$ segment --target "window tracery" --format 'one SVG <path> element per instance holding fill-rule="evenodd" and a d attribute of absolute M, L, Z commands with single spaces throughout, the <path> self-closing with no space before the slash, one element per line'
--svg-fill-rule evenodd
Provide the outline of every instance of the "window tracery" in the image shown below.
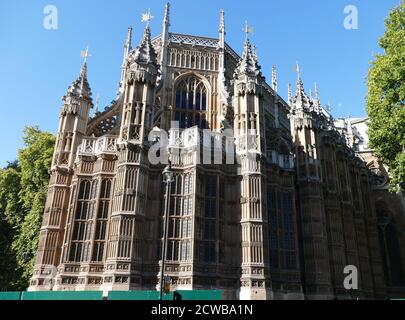
<path fill-rule="evenodd" d="M 101 183 L 100 197 L 97 215 L 95 239 L 92 256 L 92 261 L 99 262 L 103 261 L 103 257 L 105 249 L 106 233 L 110 203 L 112 183 L 112 179 L 103 179 Z"/>
<path fill-rule="evenodd" d="M 98 180 L 80 180 L 77 205 L 75 215 L 75 220 L 73 229 L 72 240 L 69 257 L 69 262 L 85 262 L 90 260 L 90 248 L 94 226 L 93 222 L 93 218 L 98 187 Z"/>
<path fill-rule="evenodd" d="M 201 80 L 194 76 L 191 76 L 182 80 L 177 86 L 175 92 L 175 100 L 174 121 L 178 122 L 180 128 L 189 128 L 197 125 L 199 127 L 203 129 L 207 128 L 207 122 L 206 118 L 208 98 L 207 88 Z"/>

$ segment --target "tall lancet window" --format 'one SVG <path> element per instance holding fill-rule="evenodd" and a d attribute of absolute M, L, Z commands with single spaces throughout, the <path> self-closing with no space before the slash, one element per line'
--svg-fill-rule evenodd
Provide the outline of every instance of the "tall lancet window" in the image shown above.
<path fill-rule="evenodd" d="M 73 226 L 73 231 L 71 237 L 71 244 L 69 258 L 69 262 L 89 262 L 91 256 L 90 249 L 93 236 L 93 226 L 94 212 L 97 195 L 98 185 L 98 180 L 92 180 L 82 179 L 79 184 L 79 190 Z"/>
<path fill-rule="evenodd" d="M 207 107 L 207 89 L 202 81 L 194 76 L 184 79 L 177 85 L 175 93 L 175 100 L 174 121 L 179 121 L 179 128 L 189 128 L 195 126 L 202 128 L 207 128 L 207 119 L 206 115 Z"/>

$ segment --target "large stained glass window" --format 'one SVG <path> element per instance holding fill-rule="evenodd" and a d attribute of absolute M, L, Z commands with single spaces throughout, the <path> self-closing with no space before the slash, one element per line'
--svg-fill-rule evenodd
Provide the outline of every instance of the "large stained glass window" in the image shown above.
<path fill-rule="evenodd" d="M 71 237 L 72 242 L 70 247 L 69 258 L 69 262 L 87 262 L 91 259 L 90 252 L 90 244 L 92 240 L 94 223 L 93 225 L 93 217 L 96 203 L 98 182 L 97 180 L 81 180 L 79 184 L 79 189 L 78 198 L 73 226 L 73 231 Z"/>
<path fill-rule="evenodd" d="M 176 86 L 175 97 L 175 107 L 173 120 L 179 122 L 179 128 L 189 128 L 195 126 L 202 128 L 207 128 L 206 114 L 207 108 L 207 88 L 201 80 L 194 76 L 184 79 Z"/>

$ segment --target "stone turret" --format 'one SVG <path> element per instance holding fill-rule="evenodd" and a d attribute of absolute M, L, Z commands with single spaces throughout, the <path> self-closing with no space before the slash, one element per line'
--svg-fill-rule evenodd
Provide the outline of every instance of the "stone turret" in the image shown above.
<path fill-rule="evenodd" d="M 79 75 L 69 87 L 66 94 L 63 98 L 63 106 L 60 113 L 60 118 L 53 159 L 51 170 L 51 175 L 45 207 L 43 222 L 40 233 L 38 250 L 34 269 L 34 273 L 31 281 L 29 290 L 34 291 L 51 290 L 55 284 L 54 277 L 56 273 L 56 269 L 61 262 L 62 248 L 69 205 L 68 203 L 70 196 L 70 187 L 74 172 L 74 164 L 78 147 L 82 141 L 85 134 L 90 110 L 93 106 L 91 89 L 87 77 L 87 63 L 84 62 Z M 88 53 L 85 54 L 87 59 Z"/>
<path fill-rule="evenodd" d="M 156 86 L 158 71 L 157 55 L 151 43 L 151 33 L 149 23 L 152 16 L 148 13 L 142 16 L 147 23 L 140 45 L 130 52 L 127 61 L 126 75 L 124 84 L 123 97 L 122 123 L 118 143 L 118 160 L 117 169 L 118 175 L 115 181 L 115 186 L 112 197 L 112 203 L 110 229 L 107 240 L 109 251 L 105 264 L 103 286 L 104 290 L 136 290 L 142 287 L 142 265 L 145 261 L 142 239 L 144 232 L 147 209 L 148 185 L 150 177 L 148 169 L 150 165 L 147 154 L 148 146 L 148 134 L 152 128 L 153 112 L 153 107 L 155 100 Z"/>
<path fill-rule="evenodd" d="M 322 188 L 321 163 L 319 151 L 320 139 L 318 128 L 317 115 L 313 110 L 313 102 L 310 97 L 306 94 L 301 76 L 299 67 L 297 63 L 297 69 L 298 75 L 296 93 L 295 97 L 290 98 L 292 106 L 291 127 L 293 139 L 296 146 L 297 176 L 298 194 L 300 201 L 300 207 L 299 220 L 303 230 L 314 230 L 310 233 L 304 233 L 302 240 L 302 247 L 303 262 L 305 266 L 304 271 L 305 286 L 311 288 L 311 292 L 308 293 L 308 297 L 315 299 L 322 297 L 332 297 L 331 276 L 329 262 L 329 250 L 327 240 L 327 235 L 323 194 Z M 318 253 L 314 258 L 314 252 Z"/>
<path fill-rule="evenodd" d="M 258 64 L 257 57 L 253 54 L 251 44 L 249 38 L 249 28 L 250 27 L 246 26 L 246 36 L 243 53 L 242 58 L 239 63 L 236 70 L 235 78 L 242 80 L 244 76 L 250 79 L 254 79 L 261 74 L 261 68 Z"/>
<path fill-rule="evenodd" d="M 119 144 L 136 144 L 140 145 L 144 143 L 149 131 L 152 127 L 153 115 L 153 107 L 155 99 L 155 89 L 158 72 L 157 54 L 151 43 L 151 33 L 148 20 L 142 39 L 141 44 L 132 51 L 130 53 L 127 60 L 127 67 L 124 88 L 123 124 L 121 128 Z"/>
<path fill-rule="evenodd" d="M 262 300 L 269 299 L 272 295 L 270 282 L 266 278 L 268 271 L 268 261 L 265 251 L 265 244 L 252 241 L 256 236 L 263 239 L 267 229 L 265 221 L 265 202 L 260 197 L 259 190 L 265 190 L 266 186 L 263 176 L 263 161 L 261 146 L 261 128 L 264 124 L 260 120 L 263 111 L 262 100 L 262 78 L 257 58 L 253 53 L 249 39 L 249 28 L 246 24 L 246 36 L 243 54 L 234 74 L 234 101 L 235 117 L 234 130 L 236 138 L 236 151 L 240 159 L 241 218 L 242 238 L 242 267 L 241 286 L 239 295 L 242 300 Z"/>
<path fill-rule="evenodd" d="M 81 142 L 82 137 L 85 135 L 90 110 L 93 106 L 91 89 L 87 77 L 87 63 L 85 61 L 79 75 L 69 87 L 66 94 L 63 98 L 63 106 L 60 115 L 60 122 L 58 130 L 53 166 L 60 166 L 72 168 L 75 160 L 77 147 Z"/>

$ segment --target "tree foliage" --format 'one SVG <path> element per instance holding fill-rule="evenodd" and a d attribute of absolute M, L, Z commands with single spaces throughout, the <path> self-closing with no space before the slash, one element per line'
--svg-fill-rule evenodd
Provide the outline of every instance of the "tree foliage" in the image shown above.
<path fill-rule="evenodd" d="M 20 180 L 21 174 L 20 174 L 18 162 L 15 162 L 12 166 L 10 163 L 7 167 L 0 171 L 0 258 L 0 290 L 9 290 L 13 288 L 13 283 L 17 276 L 16 272 L 17 264 L 12 247 L 13 239 L 17 229 L 17 227 L 23 219 L 23 216 L 21 206 L 19 202 L 18 195 L 21 188 Z"/>
<path fill-rule="evenodd" d="M 31 276 L 34 259 L 46 196 L 49 177 L 48 171 L 51 164 L 55 138 L 49 133 L 41 132 L 38 127 L 26 127 L 23 135 L 24 147 L 18 153 L 18 161 L 11 163 L 5 168 L 0 171 L 0 256 L 4 258 L 0 264 L 0 290 L 20 290 L 25 289 Z"/>
<path fill-rule="evenodd" d="M 402 0 L 400 5 L 392 10 L 385 23 L 386 27 L 386 31 L 379 43 L 384 52 L 376 56 L 368 75 L 368 89 L 367 108 L 370 120 L 369 132 L 371 147 L 375 149 L 377 155 L 389 168 L 392 191 L 399 191 L 404 190 L 405 178 L 405 0 Z"/>

